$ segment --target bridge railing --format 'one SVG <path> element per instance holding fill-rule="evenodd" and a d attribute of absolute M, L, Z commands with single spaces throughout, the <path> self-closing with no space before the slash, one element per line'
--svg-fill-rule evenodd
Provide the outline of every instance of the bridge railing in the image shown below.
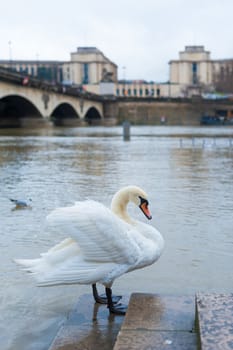
<path fill-rule="evenodd" d="M 89 92 L 83 89 L 81 85 L 79 86 L 68 86 L 61 84 L 50 83 L 43 80 L 38 79 L 30 75 L 21 74 L 21 73 L 7 69 L 7 68 L 0 67 L 0 81 L 8 82 L 26 87 L 26 86 L 30 87 L 44 90 L 68 95 L 87 99 L 101 101 L 103 100 L 102 96 L 97 95 Z"/>

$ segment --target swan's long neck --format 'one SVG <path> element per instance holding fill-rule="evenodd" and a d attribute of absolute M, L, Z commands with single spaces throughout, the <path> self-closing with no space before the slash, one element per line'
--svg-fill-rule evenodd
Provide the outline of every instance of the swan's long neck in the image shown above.
<path fill-rule="evenodd" d="M 133 221 L 130 217 L 127 212 L 127 206 L 130 200 L 129 199 L 129 194 L 125 191 L 118 191 L 114 196 L 111 203 L 111 210 L 118 216 L 125 221 L 129 223 L 132 223 Z"/>

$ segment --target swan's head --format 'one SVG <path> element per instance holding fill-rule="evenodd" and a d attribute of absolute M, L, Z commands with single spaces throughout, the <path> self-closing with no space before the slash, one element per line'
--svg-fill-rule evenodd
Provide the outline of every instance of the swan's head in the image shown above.
<path fill-rule="evenodd" d="M 136 186 L 130 186 L 129 189 L 129 200 L 132 202 L 141 209 L 143 213 L 149 220 L 152 219 L 152 216 L 149 209 L 149 202 L 147 198 L 147 194 L 140 188 Z"/>
<path fill-rule="evenodd" d="M 124 211 L 129 201 L 133 203 L 141 209 L 144 214 L 149 220 L 152 219 L 152 216 L 149 209 L 149 203 L 147 198 L 147 194 L 140 188 L 137 186 L 128 186 L 123 188 L 114 195 L 111 206 L 112 210 L 119 215 Z"/>

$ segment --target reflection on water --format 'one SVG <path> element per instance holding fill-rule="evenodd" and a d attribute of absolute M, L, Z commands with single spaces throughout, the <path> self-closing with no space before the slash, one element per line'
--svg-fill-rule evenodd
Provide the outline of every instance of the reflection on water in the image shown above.
<path fill-rule="evenodd" d="M 90 292 L 90 286 L 65 286 L 50 288 L 37 288 L 30 276 L 19 270 L 11 260 L 20 257 L 36 257 L 64 238 L 45 229 L 45 217 L 54 207 L 70 205 L 77 200 L 92 198 L 109 205 L 112 194 L 122 186 L 130 184 L 138 184 L 148 192 L 153 216 L 152 224 L 160 230 L 166 240 L 166 249 L 158 263 L 146 269 L 133 272 L 120 278 L 114 285 L 114 291 L 119 293 L 146 292 L 186 294 L 193 294 L 198 291 L 232 292 L 233 235 L 232 234 L 233 219 L 232 215 L 233 199 L 232 175 L 233 169 L 232 128 L 131 127 L 131 141 L 123 142 L 121 127 L 107 128 L 95 128 L 55 128 L 34 131 L 24 130 L 0 130 L 0 170 L 1 192 L 0 212 L 1 218 L 1 233 L 0 240 L 1 256 L 0 273 L 1 277 L 0 296 L 1 303 L 0 326 L 2 348 L 8 350 L 47 349 L 62 322 L 81 294 Z M 14 210 L 9 198 L 25 199 L 32 198 L 31 209 Z M 130 207 L 131 214 L 142 220 L 146 220 L 137 209 Z"/>

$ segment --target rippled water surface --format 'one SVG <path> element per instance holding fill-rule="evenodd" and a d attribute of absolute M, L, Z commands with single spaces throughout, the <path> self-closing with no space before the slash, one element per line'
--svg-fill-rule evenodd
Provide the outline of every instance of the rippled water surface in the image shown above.
<path fill-rule="evenodd" d="M 1 276 L 0 293 L 1 308 L 0 317 L 1 348 L 5 350 L 44 350 L 48 348 L 59 327 L 81 294 L 90 292 L 90 286 L 66 286 L 43 288 L 36 287 L 33 279 L 18 268 L 13 262 L 14 258 L 34 258 L 64 238 L 45 229 L 45 217 L 55 207 L 72 205 L 76 200 L 91 198 L 109 205 L 113 193 L 122 186 L 135 183 L 148 191 L 153 219 L 150 223 L 158 228 L 164 236 L 166 243 L 165 251 L 158 263 L 148 268 L 128 274 L 115 281 L 114 288 L 118 293 L 147 292 L 173 294 L 194 294 L 198 291 L 232 292 L 233 240 L 233 153 L 233 128 L 131 127 L 131 141 L 123 141 L 121 127 L 105 128 L 95 128 L 31 130 L 0 130 L 0 181 L 1 185 L 0 220 L 0 272 Z M 9 198 L 32 199 L 32 209 L 15 210 Z M 146 222 L 137 208 L 129 207 L 131 214 Z"/>

